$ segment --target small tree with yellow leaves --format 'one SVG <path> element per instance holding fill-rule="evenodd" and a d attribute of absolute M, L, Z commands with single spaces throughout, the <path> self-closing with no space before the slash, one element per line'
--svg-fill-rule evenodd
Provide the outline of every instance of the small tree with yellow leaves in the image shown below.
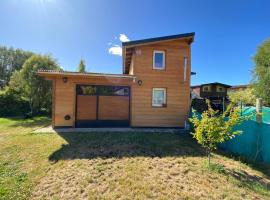
<path fill-rule="evenodd" d="M 240 107 L 234 107 L 231 103 L 227 108 L 225 113 L 221 114 L 217 111 L 213 110 L 211 106 L 209 101 L 207 99 L 208 109 L 201 114 L 201 119 L 198 117 L 195 110 L 193 110 L 193 116 L 189 120 L 193 125 L 194 129 L 193 136 L 206 150 L 208 158 L 208 165 L 210 166 L 211 153 L 217 148 L 217 145 L 233 138 L 242 132 L 239 130 L 235 130 L 234 127 L 242 122 L 246 118 L 240 116 Z"/>

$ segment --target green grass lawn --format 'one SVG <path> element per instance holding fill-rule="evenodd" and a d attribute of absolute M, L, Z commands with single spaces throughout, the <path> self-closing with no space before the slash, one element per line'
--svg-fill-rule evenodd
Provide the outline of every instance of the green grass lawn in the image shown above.
<path fill-rule="evenodd" d="M 0 118 L 0 199 L 135 199 L 266 199 L 270 199 L 269 176 L 267 171 L 257 170 L 253 167 L 220 154 L 215 154 L 212 162 L 220 164 L 212 165 L 210 170 L 205 163 L 206 158 L 203 151 L 190 136 L 167 133 L 46 133 L 33 133 L 34 130 L 49 124 L 50 120 L 44 117 L 38 117 L 31 120 Z"/>

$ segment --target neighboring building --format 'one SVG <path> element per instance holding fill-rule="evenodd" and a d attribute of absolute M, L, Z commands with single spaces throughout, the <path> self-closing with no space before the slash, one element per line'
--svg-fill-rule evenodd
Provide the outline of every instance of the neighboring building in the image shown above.
<path fill-rule="evenodd" d="M 208 83 L 200 85 L 193 86 L 191 87 L 192 91 L 198 95 L 199 96 L 203 98 L 220 98 L 227 97 L 227 90 L 232 86 L 216 82 L 212 83 Z"/>
<path fill-rule="evenodd" d="M 53 88 L 52 123 L 53 127 L 113 127 L 121 126 L 144 127 L 184 127 L 186 120 L 187 122 L 190 106 L 190 86 L 191 64 L 191 44 L 194 38 L 194 33 L 176 35 L 128 42 L 123 42 L 123 74 L 76 73 L 72 72 L 42 71 L 38 72 L 39 75 L 53 81 Z"/>
<path fill-rule="evenodd" d="M 248 88 L 249 87 L 251 86 L 247 84 L 244 85 L 236 85 L 229 88 L 228 89 L 228 93 L 238 91 L 240 90 L 244 90 Z"/>
<path fill-rule="evenodd" d="M 228 89 L 232 86 L 217 82 L 213 82 L 215 83 L 209 83 L 193 86 L 191 88 L 194 93 L 203 98 L 209 99 L 214 107 L 218 109 L 222 109 L 223 105 L 223 101 L 227 102 L 228 101 L 227 97 L 227 93 Z"/>

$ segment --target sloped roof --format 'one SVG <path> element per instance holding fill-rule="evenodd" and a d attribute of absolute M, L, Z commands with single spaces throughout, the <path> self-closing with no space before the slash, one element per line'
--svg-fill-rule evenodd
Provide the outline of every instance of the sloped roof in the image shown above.
<path fill-rule="evenodd" d="M 186 38 L 190 44 L 191 43 L 192 43 L 194 38 L 195 32 L 191 32 L 189 33 L 180 34 L 174 35 L 166 36 L 151 38 L 139 40 L 136 40 L 127 42 L 123 42 L 122 44 L 123 66 L 123 74 L 128 74 L 130 65 L 131 63 L 131 59 L 133 51 L 134 46 L 149 45 L 147 44 L 162 42 L 176 40 Z"/>
<path fill-rule="evenodd" d="M 138 45 L 142 44 L 155 42 L 162 41 L 172 40 L 182 38 L 190 37 L 194 37 L 195 33 L 196 32 L 190 32 L 192 33 L 187 33 L 174 35 L 158 37 L 145 39 L 131 41 L 127 42 L 123 42 L 122 44 L 123 48 L 125 46 Z"/>
<path fill-rule="evenodd" d="M 228 88 L 233 87 L 230 85 L 225 84 L 218 82 L 214 82 L 210 83 L 203 83 L 205 84 L 191 86 L 191 88 L 194 88 L 199 87 L 205 85 L 221 85 Z"/>

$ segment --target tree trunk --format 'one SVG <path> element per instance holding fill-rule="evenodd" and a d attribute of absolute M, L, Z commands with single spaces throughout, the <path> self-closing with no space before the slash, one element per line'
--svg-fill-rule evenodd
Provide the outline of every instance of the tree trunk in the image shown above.
<path fill-rule="evenodd" d="M 208 150 L 208 167 L 210 167 L 211 161 L 211 151 Z"/>
<path fill-rule="evenodd" d="M 31 118 L 33 115 L 33 109 L 32 98 L 29 98 L 29 102 L 30 112 Z"/>

